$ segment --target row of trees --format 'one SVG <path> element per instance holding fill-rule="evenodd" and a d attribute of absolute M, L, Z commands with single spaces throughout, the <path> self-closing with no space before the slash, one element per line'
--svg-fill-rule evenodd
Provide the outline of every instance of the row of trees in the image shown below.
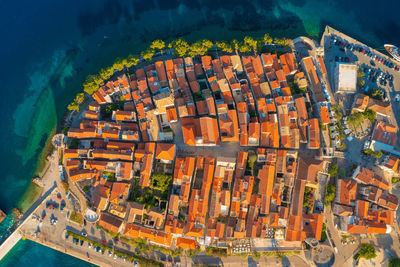
<path fill-rule="evenodd" d="M 254 38 L 247 36 L 241 41 L 235 39 L 230 42 L 222 41 L 213 42 L 206 39 L 200 40 L 194 43 L 190 44 L 183 39 L 182 38 L 174 40 L 167 45 L 163 40 L 154 40 L 147 49 L 141 52 L 140 55 L 130 55 L 126 58 L 117 58 L 113 65 L 107 68 L 102 68 L 98 74 L 88 76 L 83 85 L 84 90 L 87 94 L 91 95 L 98 90 L 98 88 L 116 72 L 136 66 L 140 61 L 140 56 L 146 61 L 151 61 L 155 53 L 159 52 L 163 53 L 165 49 L 173 49 L 174 55 L 178 57 L 190 56 L 192 57 L 206 55 L 212 48 L 227 53 L 244 53 L 259 52 L 264 45 L 274 45 L 287 46 L 289 43 L 289 39 L 284 38 L 270 37 L 269 34 L 265 34 L 263 38 Z"/>

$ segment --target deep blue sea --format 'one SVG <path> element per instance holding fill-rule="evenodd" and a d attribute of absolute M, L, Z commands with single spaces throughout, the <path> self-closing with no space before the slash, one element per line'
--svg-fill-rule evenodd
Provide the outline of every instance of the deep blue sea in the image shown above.
<path fill-rule="evenodd" d="M 360 0 L 349 1 L 345 0 L 260 0 L 256 1 L 242 0 L 102 0 L 70 1 L 37 0 L 0 0 L 0 60 L 0 112 L 2 119 L 0 130 L 0 208 L 9 214 L 14 207 L 27 205 L 22 200 L 36 169 L 38 157 L 50 132 L 57 127 L 65 111 L 65 107 L 81 89 L 82 82 L 88 74 L 95 73 L 102 67 L 112 64 L 116 57 L 123 57 L 142 50 L 154 39 L 159 38 L 166 40 L 181 36 L 189 41 L 205 38 L 216 40 L 228 40 L 246 35 L 261 36 L 267 32 L 274 36 L 296 37 L 304 34 L 318 39 L 327 24 L 376 48 L 382 48 L 384 43 L 400 44 L 400 22 L 398 18 L 399 0 L 374 1 Z M 0 262 L 0 266 L 86 266 L 84 262 L 28 241 L 22 241 Z M 0 235 L 12 222 L 8 217 L 0 226 Z"/>

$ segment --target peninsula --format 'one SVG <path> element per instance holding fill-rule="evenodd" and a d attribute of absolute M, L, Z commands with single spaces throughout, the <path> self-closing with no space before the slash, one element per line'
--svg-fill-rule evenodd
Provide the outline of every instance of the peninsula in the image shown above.
<path fill-rule="evenodd" d="M 323 265 L 328 266 L 352 266 L 355 261 L 368 265 L 397 260 L 400 251 L 398 222 L 397 218 L 400 172 L 400 152 L 398 139 L 400 63 L 377 51 L 327 26 L 320 43 L 305 37 L 286 39 L 272 38 L 267 34 L 261 39 L 246 37 L 241 41 L 217 42 L 202 40 L 190 45 L 181 38 L 167 45 L 161 40 L 154 41 L 147 50 L 139 55 L 117 60 L 114 65 L 87 79 L 83 89 L 69 106 L 64 129 L 52 139 L 56 148 L 52 155 L 49 170 L 51 181 L 42 181 L 46 193 L 20 222 L 12 241 L 7 241 L 0 248 L 3 257 L 9 243 L 24 237 L 101 266 L 191 266 L 195 265 L 230 266 L 249 263 L 250 259 L 260 266 L 281 266 L 279 260 L 285 255 L 293 266 Z"/>

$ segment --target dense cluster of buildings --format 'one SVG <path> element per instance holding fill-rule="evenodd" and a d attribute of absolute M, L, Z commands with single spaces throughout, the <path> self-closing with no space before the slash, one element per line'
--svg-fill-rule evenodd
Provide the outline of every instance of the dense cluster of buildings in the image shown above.
<path fill-rule="evenodd" d="M 119 233 L 128 238 L 140 238 L 157 245 L 195 249 L 198 244 L 205 245 L 214 244 L 220 240 L 248 238 L 269 238 L 297 242 L 310 238 L 321 239 L 323 219 L 323 208 L 316 204 L 312 208 L 303 206 L 306 187 L 313 191 L 318 188 L 319 177 L 325 174 L 327 167 L 320 150 L 326 145 L 321 137 L 320 125 L 328 125 L 333 118 L 327 100 L 328 96 L 318 77 L 312 57 L 302 59 L 301 65 L 304 71 L 300 71 L 293 52 L 279 55 L 267 54 L 251 56 L 226 55 L 216 58 L 205 56 L 198 58 L 179 58 L 156 62 L 138 69 L 131 75 L 122 75 L 108 82 L 92 95 L 94 100 L 83 114 L 79 127 L 71 127 L 68 132 L 68 148 L 64 149 L 63 159 L 69 180 L 79 185 L 91 185 L 91 206 L 99 215 L 98 224 L 106 230 Z M 232 155 L 213 157 L 197 154 L 185 155 L 179 148 L 199 146 L 218 146 L 225 143 L 237 144 L 237 151 Z M 311 117 L 310 97 L 316 105 L 318 117 Z M 304 156 L 302 150 L 311 151 L 315 156 Z M 78 141 L 78 145 L 71 148 L 71 143 Z M 254 147 L 251 152 L 245 152 L 249 148 Z"/>
<path fill-rule="evenodd" d="M 389 186 L 388 182 L 374 173 L 373 171 L 361 166 L 357 166 L 353 174 L 350 179 L 337 179 L 337 192 L 335 202 L 333 206 L 333 211 L 335 215 L 339 216 L 339 222 L 338 226 L 340 230 L 352 234 L 384 234 L 390 232 L 395 219 L 395 213 L 398 206 L 398 198 L 388 192 Z M 397 172 L 399 159 L 392 157 L 381 167 Z"/>

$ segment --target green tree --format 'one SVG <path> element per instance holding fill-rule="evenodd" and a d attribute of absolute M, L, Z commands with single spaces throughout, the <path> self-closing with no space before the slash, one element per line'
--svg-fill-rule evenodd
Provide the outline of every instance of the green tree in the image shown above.
<path fill-rule="evenodd" d="M 324 242 L 327 238 L 327 236 L 326 232 L 327 228 L 325 223 L 324 222 L 322 226 L 321 237 L 320 242 Z"/>
<path fill-rule="evenodd" d="M 366 149 L 362 152 L 366 155 L 372 155 L 373 151 L 371 148 L 368 148 Z"/>
<path fill-rule="evenodd" d="M 237 55 L 240 47 L 240 44 L 238 40 L 234 39 L 231 41 L 231 46 L 234 50 Z"/>
<path fill-rule="evenodd" d="M 139 63 L 139 59 L 138 57 L 133 55 L 129 55 L 127 59 L 128 59 L 128 65 L 127 67 L 135 66 Z"/>
<path fill-rule="evenodd" d="M 173 48 L 174 52 L 175 55 L 181 57 L 182 57 L 186 56 L 188 52 L 190 47 L 188 43 L 182 39 L 178 39 L 173 41 L 168 45 L 169 48 Z"/>
<path fill-rule="evenodd" d="M 325 206 L 327 206 L 334 200 L 336 191 L 336 187 L 334 185 L 328 184 L 325 197 Z"/>
<path fill-rule="evenodd" d="M 240 44 L 239 51 L 242 53 L 248 53 L 252 51 L 252 47 L 246 43 L 242 42 Z"/>
<path fill-rule="evenodd" d="M 266 33 L 263 38 L 264 44 L 272 44 L 273 40 L 271 36 L 267 33 Z"/>
<path fill-rule="evenodd" d="M 336 163 L 332 163 L 329 168 L 328 174 L 329 173 L 331 177 L 336 177 L 338 172 L 338 165 Z"/>
<path fill-rule="evenodd" d="M 373 156 L 378 159 L 382 157 L 383 153 L 380 151 L 375 151 L 374 153 L 373 151 Z"/>
<path fill-rule="evenodd" d="M 372 123 L 375 121 L 376 117 L 376 112 L 373 110 L 367 108 L 363 113 L 363 116 L 367 119 Z"/>
<path fill-rule="evenodd" d="M 90 191 L 90 186 L 88 185 L 85 186 L 81 189 L 86 193 Z"/>
<path fill-rule="evenodd" d="M 67 107 L 68 110 L 75 110 L 79 112 L 80 108 L 80 105 L 84 102 L 85 98 L 85 94 L 82 92 L 83 93 L 78 93 L 72 103 L 70 103 Z"/>
<path fill-rule="evenodd" d="M 72 139 L 69 145 L 69 149 L 78 149 L 79 145 L 79 139 L 77 138 L 72 138 Z"/>
<path fill-rule="evenodd" d="M 217 47 L 222 50 L 222 51 L 227 53 L 231 53 L 233 52 L 233 48 L 232 48 L 231 44 L 228 43 L 223 41 L 219 41 L 217 42 L 216 43 Z"/>
<path fill-rule="evenodd" d="M 117 58 L 113 65 L 113 69 L 118 71 L 122 71 L 123 70 L 125 66 L 124 64 L 124 60 L 120 58 Z"/>
<path fill-rule="evenodd" d="M 400 267 L 400 258 L 391 258 L 389 262 L 388 267 Z"/>
<path fill-rule="evenodd" d="M 251 48 L 256 55 L 257 52 L 258 44 L 257 40 L 254 39 L 254 38 L 247 36 L 245 36 L 243 41 L 247 46 L 251 47 Z"/>
<path fill-rule="evenodd" d="M 382 100 L 383 98 L 383 91 L 379 89 L 375 88 L 371 90 L 370 95 L 373 98 L 378 100 Z"/>
<path fill-rule="evenodd" d="M 314 193 L 312 189 L 306 186 L 304 192 L 303 207 L 309 207 L 311 210 L 313 207 L 313 195 Z"/>
<path fill-rule="evenodd" d="M 142 52 L 143 58 L 147 61 L 151 61 L 154 55 L 154 50 L 150 48 L 146 49 L 146 50 Z"/>
<path fill-rule="evenodd" d="M 99 76 L 101 75 L 89 75 L 86 79 L 83 85 L 83 88 L 86 93 L 90 95 L 91 95 L 98 90 L 100 85 L 103 81 L 103 79 Z"/>
<path fill-rule="evenodd" d="M 207 47 L 209 46 L 204 45 L 203 41 L 197 41 L 190 46 L 190 50 L 189 55 L 192 57 L 198 56 L 202 56 L 206 54 L 209 48 Z"/>
<path fill-rule="evenodd" d="M 347 123 L 355 128 L 359 127 L 361 124 L 363 120 L 363 114 L 359 112 L 356 112 L 347 117 Z"/>
<path fill-rule="evenodd" d="M 364 243 L 360 245 L 362 246 L 361 247 L 357 254 L 359 255 L 359 257 L 367 259 L 367 260 L 375 258 L 377 256 L 375 247 L 373 245 L 365 243 Z"/>
<path fill-rule="evenodd" d="M 113 69 L 111 68 L 102 68 L 99 73 L 100 77 L 104 80 L 108 80 L 112 75 L 113 73 Z"/>
<path fill-rule="evenodd" d="M 357 70 L 357 78 L 359 79 L 363 79 L 365 75 L 365 74 L 362 68 L 358 67 Z"/>
<path fill-rule="evenodd" d="M 157 39 L 158 40 L 154 40 L 151 44 L 149 48 L 153 50 L 154 51 L 160 51 L 164 50 L 166 46 L 165 47 L 165 42 L 163 40 Z"/>
<path fill-rule="evenodd" d="M 248 164 L 251 170 L 252 168 L 252 171 L 254 167 L 254 163 L 255 163 L 257 159 L 257 155 L 254 153 L 250 153 L 248 159 Z"/>
<path fill-rule="evenodd" d="M 157 172 L 153 173 L 152 178 L 153 186 L 155 187 L 162 192 L 165 192 L 168 188 L 172 180 L 172 175 L 164 173 L 160 173 Z"/>
<path fill-rule="evenodd" d="M 345 143 L 343 141 L 338 147 L 339 150 L 345 150 L 347 147 Z"/>

